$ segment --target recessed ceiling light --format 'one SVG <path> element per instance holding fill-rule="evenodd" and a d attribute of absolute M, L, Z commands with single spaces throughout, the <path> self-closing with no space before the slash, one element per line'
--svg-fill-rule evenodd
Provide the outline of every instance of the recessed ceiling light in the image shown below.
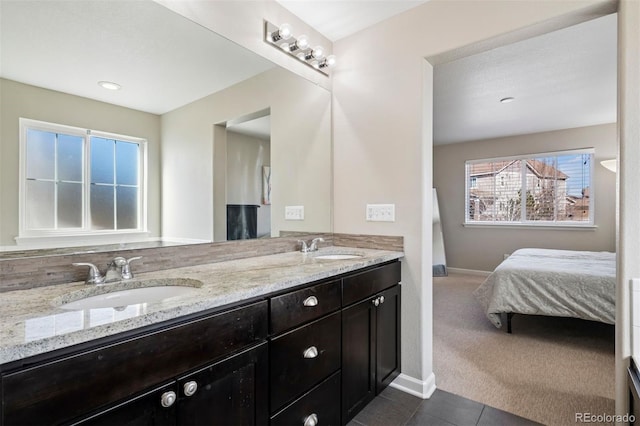
<path fill-rule="evenodd" d="M 111 90 L 118 90 L 122 87 L 118 84 L 113 82 L 105 81 L 100 81 L 99 80 L 98 85 L 106 89 Z"/>
<path fill-rule="evenodd" d="M 513 97 L 507 97 L 500 99 L 500 102 L 503 103 L 509 103 L 514 101 L 516 99 Z"/>

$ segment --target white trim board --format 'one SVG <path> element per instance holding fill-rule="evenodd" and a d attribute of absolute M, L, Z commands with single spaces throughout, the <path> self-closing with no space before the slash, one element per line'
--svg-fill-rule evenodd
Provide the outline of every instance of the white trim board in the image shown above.
<path fill-rule="evenodd" d="M 435 380 L 435 376 L 432 372 L 428 377 L 426 381 L 422 381 L 407 375 L 401 373 L 389 386 L 422 399 L 429 399 L 436 390 Z"/>

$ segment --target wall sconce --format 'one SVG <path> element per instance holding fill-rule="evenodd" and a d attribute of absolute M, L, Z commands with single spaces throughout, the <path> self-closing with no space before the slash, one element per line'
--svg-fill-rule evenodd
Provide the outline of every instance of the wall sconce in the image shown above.
<path fill-rule="evenodd" d="M 332 55 L 325 56 L 324 49 L 320 46 L 310 47 L 310 43 L 306 35 L 299 35 L 297 38 L 292 36 L 292 27 L 287 23 L 277 26 L 265 20 L 265 42 L 285 52 L 326 75 L 328 75 L 328 68 L 333 67 L 336 63 L 336 57 Z"/>
<path fill-rule="evenodd" d="M 608 160 L 604 160 L 600 162 L 601 165 L 611 171 L 615 173 L 617 168 L 616 159 L 612 159 Z"/>

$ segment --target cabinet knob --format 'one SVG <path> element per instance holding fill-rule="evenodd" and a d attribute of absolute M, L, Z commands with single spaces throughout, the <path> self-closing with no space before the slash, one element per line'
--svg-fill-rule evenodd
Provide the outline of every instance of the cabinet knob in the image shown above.
<path fill-rule="evenodd" d="M 304 421 L 303 426 L 316 426 L 318 423 L 318 417 L 316 413 L 313 413 L 304 418 Z"/>
<path fill-rule="evenodd" d="M 185 383 L 183 387 L 184 394 L 188 397 L 193 396 L 196 392 L 198 388 L 197 382 L 193 381 L 188 381 L 190 382 Z"/>
<path fill-rule="evenodd" d="M 307 307 L 313 307 L 318 305 L 318 299 L 314 296 L 309 296 L 303 301 L 303 305 Z"/>
<path fill-rule="evenodd" d="M 162 407 L 167 408 L 171 406 L 175 403 L 176 399 L 176 393 L 172 391 L 167 391 L 169 392 L 164 392 L 161 396 L 161 403 Z"/>
<path fill-rule="evenodd" d="M 372 300 L 373 305 L 377 307 L 380 303 L 380 299 L 378 298 L 376 298 Z"/>
<path fill-rule="evenodd" d="M 383 304 L 385 300 L 384 296 L 382 294 L 380 297 L 380 304 Z"/>
<path fill-rule="evenodd" d="M 318 355 L 318 351 L 316 347 L 315 346 L 311 346 L 305 350 L 303 354 L 304 358 L 309 359 L 316 358 Z"/>

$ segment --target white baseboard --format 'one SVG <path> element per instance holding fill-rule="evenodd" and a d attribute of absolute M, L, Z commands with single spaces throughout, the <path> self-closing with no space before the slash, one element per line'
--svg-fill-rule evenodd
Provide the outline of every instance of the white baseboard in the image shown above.
<path fill-rule="evenodd" d="M 435 376 L 432 372 L 425 382 L 404 374 L 400 374 L 389 386 L 404 392 L 418 397 L 422 399 L 429 399 L 436 389 L 435 380 Z"/>
<path fill-rule="evenodd" d="M 448 272 L 463 274 L 470 275 L 485 276 L 485 277 L 491 274 L 492 273 L 488 271 L 474 270 L 469 269 L 457 268 L 447 267 Z"/>

